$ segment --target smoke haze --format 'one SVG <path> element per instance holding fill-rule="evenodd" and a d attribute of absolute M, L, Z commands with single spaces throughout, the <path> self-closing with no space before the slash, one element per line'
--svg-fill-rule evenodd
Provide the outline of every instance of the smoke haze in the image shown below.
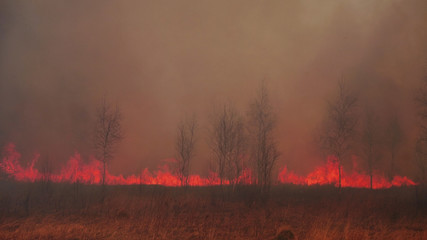
<path fill-rule="evenodd" d="M 343 78 L 349 82 L 360 98 L 359 109 L 374 108 L 382 119 L 396 115 L 402 120 L 405 137 L 405 146 L 399 157 L 400 171 L 411 174 L 415 171 L 412 165 L 414 142 L 418 130 L 414 94 L 426 72 L 427 56 L 427 1 L 420 1 L 262 1 L 48 1 L 1 1 L 0 6 L 0 145 L 13 141 L 27 161 L 36 152 L 49 156 L 58 164 L 63 163 L 77 150 L 86 158 L 93 153 L 91 137 L 96 108 L 104 96 L 122 109 L 124 137 L 110 166 L 111 173 L 133 173 L 144 167 L 157 167 L 164 159 L 174 158 L 174 139 L 178 122 L 188 114 L 195 114 L 199 121 L 197 153 L 192 168 L 192 172 L 205 173 L 211 156 L 207 143 L 209 119 L 213 106 L 230 101 L 245 115 L 261 79 L 266 81 L 277 117 L 277 134 L 281 156 L 277 164 L 302 173 L 307 173 L 324 160 L 315 143 L 315 135 L 326 113 L 327 101 L 336 93 L 338 81 Z"/>

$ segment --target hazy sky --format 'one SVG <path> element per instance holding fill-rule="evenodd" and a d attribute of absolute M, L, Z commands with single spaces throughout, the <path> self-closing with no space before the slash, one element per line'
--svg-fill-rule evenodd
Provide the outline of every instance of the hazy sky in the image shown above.
<path fill-rule="evenodd" d="M 187 114 L 195 113 L 199 120 L 198 151 L 192 170 L 204 174 L 211 155 L 207 147 L 207 129 L 212 108 L 216 104 L 231 102 L 244 114 L 261 80 L 266 80 L 278 119 L 277 132 L 281 154 L 278 166 L 287 165 L 298 172 L 305 173 L 323 162 L 313 139 L 325 114 L 327 100 L 333 96 L 338 80 L 345 78 L 360 96 L 360 110 L 371 105 L 384 119 L 394 114 L 401 116 L 407 136 L 407 145 L 399 158 L 401 162 L 410 161 L 416 124 L 414 93 L 427 70 L 427 1 L 199 1 L 19 1 L 0 1 L 0 143 L 15 142 L 25 161 L 35 152 L 49 155 L 59 163 L 64 163 L 76 150 L 86 157 L 92 152 L 91 136 L 96 106 L 104 96 L 121 107 L 123 115 L 124 138 L 111 165 L 112 173 L 133 173 L 140 167 L 156 168 L 163 160 L 174 156 L 174 139 L 177 123 Z"/>

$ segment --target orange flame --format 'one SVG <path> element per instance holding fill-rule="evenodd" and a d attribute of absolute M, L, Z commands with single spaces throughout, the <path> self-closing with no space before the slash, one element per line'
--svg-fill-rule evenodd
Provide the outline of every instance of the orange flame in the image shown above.
<path fill-rule="evenodd" d="M 287 183 L 303 185 L 322 185 L 331 184 L 338 186 L 339 173 L 338 170 L 338 162 L 335 157 L 329 155 L 326 165 L 318 167 L 306 176 L 299 176 L 289 170 L 285 167 L 279 172 L 278 181 L 281 183 Z M 365 188 L 370 188 L 370 176 L 364 173 L 357 172 L 357 167 L 354 167 L 352 172 L 348 173 L 341 169 L 341 181 L 342 187 Z M 390 181 L 385 177 L 379 174 L 373 174 L 373 189 L 389 188 L 393 186 L 399 187 L 404 185 L 409 186 L 416 185 L 416 183 L 407 177 L 398 176 L 394 176 L 392 180 Z"/>
<path fill-rule="evenodd" d="M 81 159 L 80 154 L 75 153 L 68 161 L 64 167 L 56 174 L 49 173 L 48 177 L 50 181 L 55 182 L 83 183 L 88 184 L 100 184 L 102 181 L 102 163 L 98 160 L 92 158 L 89 163 L 84 163 Z M 172 173 L 167 164 L 159 167 L 158 171 L 151 172 L 146 168 L 138 175 L 131 175 L 126 177 L 122 175 L 113 175 L 106 171 L 106 184 L 113 185 L 123 185 L 140 184 L 153 185 L 176 186 L 180 186 L 181 182 L 178 176 Z M 21 154 L 16 151 L 14 144 L 10 143 L 4 149 L 4 155 L 0 164 L 0 168 L 11 177 L 18 181 L 27 181 L 32 182 L 39 181 L 46 178 L 47 173 L 43 173 L 34 167 L 39 157 L 38 153 L 27 167 L 22 167 L 19 161 Z M 219 185 L 221 181 L 215 172 L 211 172 L 209 176 L 205 178 L 198 175 L 190 175 L 188 181 L 189 186 L 196 186 Z M 250 175 L 250 171 L 246 169 L 238 180 L 241 183 L 249 183 Z M 229 184 L 229 181 L 223 180 L 223 184 Z"/>
<path fill-rule="evenodd" d="M 102 163 L 98 160 L 92 158 L 89 163 L 84 163 L 81 159 L 80 154 L 75 153 L 61 170 L 57 174 L 49 173 L 49 180 L 57 183 L 62 182 L 92 184 L 100 184 L 102 181 Z M 138 175 L 122 176 L 124 175 L 113 175 L 106 171 L 106 184 L 113 185 L 126 185 L 137 184 L 175 186 L 181 186 L 180 178 L 170 170 L 169 165 L 160 166 L 157 171 L 151 172 L 146 168 Z M 300 176 L 283 167 L 278 176 L 278 182 L 284 184 L 311 185 L 318 185 L 333 184 L 337 187 L 338 177 L 338 163 L 333 157 L 329 157 L 326 165 L 318 167 L 306 176 Z M 22 167 L 19 161 L 21 154 L 16 151 L 14 144 L 10 143 L 4 149 L 3 157 L 0 163 L 0 168 L 11 177 L 18 181 L 25 181 L 32 182 L 39 181 L 46 178 L 47 173 L 43 173 L 34 167 L 40 155 L 38 153 L 26 167 Z M 370 176 L 355 171 L 348 173 L 342 171 L 342 187 L 370 188 Z M 407 177 L 395 176 L 391 182 L 381 175 L 375 175 L 373 178 L 373 188 L 389 188 L 393 186 L 412 185 L 417 185 Z M 211 171 L 208 177 L 203 177 L 199 175 L 190 175 L 188 182 L 190 186 L 200 186 L 219 185 L 221 181 L 217 173 Z M 244 169 L 236 181 L 242 184 L 250 184 L 254 183 L 250 169 Z M 222 180 L 223 184 L 230 184 L 229 180 Z"/>

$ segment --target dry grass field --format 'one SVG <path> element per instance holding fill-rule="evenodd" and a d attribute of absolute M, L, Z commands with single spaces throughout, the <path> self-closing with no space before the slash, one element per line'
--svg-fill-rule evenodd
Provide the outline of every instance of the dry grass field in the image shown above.
<path fill-rule="evenodd" d="M 242 186 L 233 191 L 227 188 L 213 187 L 170 188 L 158 186 L 108 186 L 105 190 L 100 186 L 69 184 L 18 183 L 3 181 L 1 185 L 0 222 L 0 239 L 292 239 L 292 235 L 297 239 L 427 239 L 427 214 L 425 192 L 419 187 L 388 189 L 384 190 L 350 189 L 339 190 L 331 186 L 306 187 L 289 185 L 273 187 L 268 197 L 260 197 L 252 186 Z M 277 237 L 282 230 L 288 238 Z"/>

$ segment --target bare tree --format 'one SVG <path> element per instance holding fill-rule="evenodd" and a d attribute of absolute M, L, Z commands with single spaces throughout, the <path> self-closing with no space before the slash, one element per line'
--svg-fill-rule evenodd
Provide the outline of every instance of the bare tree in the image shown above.
<path fill-rule="evenodd" d="M 97 110 L 95 130 L 94 137 L 94 144 L 97 157 L 101 160 L 103 164 L 102 181 L 102 185 L 105 185 L 106 177 L 106 170 L 107 164 L 114 156 L 115 150 L 118 143 L 122 138 L 121 119 L 122 121 L 120 110 L 117 105 L 114 107 L 110 104 L 104 99 L 102 103 Z"/>
<path fill-rule="evenodd" d="M 249 115 L 249 126 L 248 126 L 251 142 L 251 157 L 253 159 L 256 177 L 256 182 L 260 187 L 262 192 L 267 192 L 271 184 L 272 170 L 279 156 L 279 153 L 277 149 L 277 143 L 274 136 L 275 122 L 275 118 L 269 98 L 268 92 L 264 82 L 262 82 L 258 90 L 256 97 L 250 106 Z"/>
<path fill-rule="evenodd" d="M 50 158 L 48 154 L 46 156 L 42 158 L 41 163 L 41 179 L 42 190 L 45 194 L 50 192 L 50 186 L 52 179 L 52 166 Z"/>
<path fill-rule="evenodd" d="M 45 184 L 47 184 L 51 181 L 52 169 L 51 162 L 48 154 L 47 156 L 42 159 L 41 163 L 41 182 Z"/>
<path fill-rule="evenodd" d="M 426 184 L 427 180 L 427 76 L 423 80 L 422 85 L 418 91 L 415 99 L 417 103 L 419 108 L 420 128 L 420 132 L 417 140 L 416 147 L 415 152 L 416 150 L 416 162 L 421 174 L 421 182 Z"/>
<path fill-rule="evenodd" d="M 243 164 L 245 152 L 246 151 L 245 130 L 243 121 L 242 117 L 238 114 L 236 121 L 232 121 L 235 123 L 232 130 L 231 137 L 233 144 L 234 151 L 232 149 L 230 156 L 226 169 L 226 173 L 227 177 L 233 186 L 233 189 L 239 182 L 239 178 L 242 173 L 243 169 Z"/>
<path fill-rule="evenodd" d="M 372 111 L 373 110 L 367 110 L 364 123 L 364 128 L 362 136 L 362 149 L 363 155 L 366 161 L 370 178 L 370 188 L 373 189 L 373 173 L 376 166 L 380 157 L 380 143 L 379 128 L 378 119 Z"/>
<path fill-rule="evenodd" d="M 176 138 L 175 145 L 177 156 L 176 155 L 177 165 L 177 173 L 181 182 L 181 186 L 188 186 L 188 181 L 190 168 L 190 164 L 191 160 L 194 156 L 195 142 L 196 142 L 195 133 L 197 126 L 196 118 L 194 117 L 187 118 L 178 125 Z"/>
<path fill-rule="evenodd" d="M 396 114 L 390 120 L 387 127 L 386 136 L 386 146 L 388 151 L 390 155 L 390 162 L 389 177 L 392 178 L 396 173 L 396 157 L 402 143 L 403 137 L 403 133 L 399 119 Z"/>
<path fill-rule="evenodd" d="M 422 183 L 426 183 L 427 181 L 427 142 L 420 137 L 419 137 L 416 143 L 415 152 L 415 158 L 416 164 L 419 170 L 420 174 L 420 182 Z"/>
<path fill-rule="evenodd" d="M 223 183 L 223 179 L 227 179 L 234 187 L 237 182 L 242 170 L 241 162 L 244 149 L 244 130 L 242 117 L 239 114 L 231 105 L 224 104 L 222 110 L 214 114 L 212 121 L 211 144 L 211 148 L 214 154 L 214 155 L 221 186 Z"/>
<path fill-rule="evenodd" d="M 357 123 L 356 107 L 357 99 L 353 92 L 350 91 L 344 81 L 340 81 L 338 84 L 338 94 L 336 98 L 328 103 L 328 109 L 324 127 L 321 136 L 321 145 L 327 153 L 335 156 L 338 162 L 339 188 L 341 188 L 341 171 L 343 160 L 347 158 L 352 148 L 352 144 L 355 134 L 355 130 Z"/>

